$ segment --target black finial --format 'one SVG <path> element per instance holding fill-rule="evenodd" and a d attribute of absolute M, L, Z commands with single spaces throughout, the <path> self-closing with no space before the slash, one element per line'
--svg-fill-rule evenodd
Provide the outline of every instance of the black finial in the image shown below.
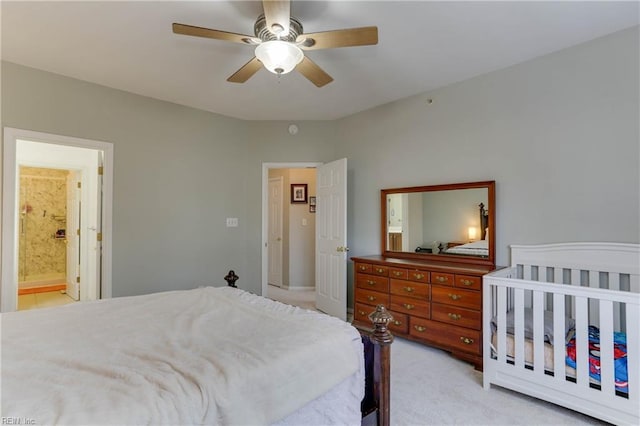
<path fill-rule="evenodd" d="M 233 270 L 228 271 L 230 272 L 223 278 L 227 281 L 229 287 L 230 286 L 236 288 L 235 282 L 238 280 L 239 276 L 237 276 Z"/>

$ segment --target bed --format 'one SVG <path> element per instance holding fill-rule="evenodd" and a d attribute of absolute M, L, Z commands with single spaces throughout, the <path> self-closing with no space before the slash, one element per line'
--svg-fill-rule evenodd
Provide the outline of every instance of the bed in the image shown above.
<path fill-rule="evenodd" d="M 483 330 L 483 384 L 486 391 L 494 384 L 539 398 L 615 424 L 640 424 L 640 245 L 619 243 L 560 243 L 544 245 L 511 246 L 511 266 L 485 275 L 483 279 Z"/>
<path fill-rule="evenodd" d="M 480 240 L 474 241 L 464 244 L 457 244 L 445 248 L 443 253 L 467 256 L 474 256 L 489 257 L 489 246 L 488 242 L 489 234 L 488 230 L 489 222 L 489 213 L 485 208 L 484 203 L 478 204 L 479 210 L 479 221 L 481 233 L 481 237 Z"/>
<path fill-rule="evenodd" d="M 347 323 L 323 314 L 279 303 L 229 286 L 210 287 L 72 304 L 54 308 L 2 314 L 2 419 L 15 419 L 25 424 L 249 424 L 361 424 L 365 381 L 369 384 L 374 423 L 388 424 L 388 357 L 391 338 L 386 329 L 390 316 L 382 309 L 372 315 L 374 334 L 359 331 Z M 373 354 L 368 363 L 378 382 L 368 378 L 363 353 L 365 345 Z"/>

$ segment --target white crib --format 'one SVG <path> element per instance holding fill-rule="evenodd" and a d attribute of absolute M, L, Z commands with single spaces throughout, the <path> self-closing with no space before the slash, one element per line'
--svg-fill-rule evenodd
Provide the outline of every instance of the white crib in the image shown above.
<path fill-rule="evenodd" d="M 562 243 L 558 244 L 523 246 L 511 246 L 511 267 L 485 275 L 483 281 L 483 381 L 486 391 L 494 384 L 549 401 L 594 417 L 617 424 L 640 424 L 640 245 L 617 243 Z M 616 387 L 614 365 L 614 332 L 626 333 L 627 383 L 626 392 Z M 589 325 L 598 327 L 600 334 L 600 381 L 595 380 L 589 376 Z M 565 344 L 569 338 L 575 338 L 575 368 L 567 367 L 565 360 L 567 349 Z"/>

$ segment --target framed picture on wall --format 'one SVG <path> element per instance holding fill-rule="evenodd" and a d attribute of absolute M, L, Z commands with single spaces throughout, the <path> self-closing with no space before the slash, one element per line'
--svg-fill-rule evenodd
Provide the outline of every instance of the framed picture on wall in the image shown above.
<path fill-rule="evenodd" d="M 307 184 L 291 184 L 291 203 L 296 203 L 307 204 Z"/>
<path fill-rule="evenodd" d="M 315 213 L 316 211 L 316 196 L 310 196 L 309 199 L 309 210 L 311 213 Z"/>

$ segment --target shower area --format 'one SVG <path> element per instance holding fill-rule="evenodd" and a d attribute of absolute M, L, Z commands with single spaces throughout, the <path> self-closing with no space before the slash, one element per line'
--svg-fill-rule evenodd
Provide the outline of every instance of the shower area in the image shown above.
<path fill-rule="evenodd" d="M 19 213 L 18 270 L 18 290 L 33 289 L 38 287 L 66 285 L 67 246 L 66 233 L 67 209 L 67 181 L 70 171 L 64 170 L 20 166 Z"/>

